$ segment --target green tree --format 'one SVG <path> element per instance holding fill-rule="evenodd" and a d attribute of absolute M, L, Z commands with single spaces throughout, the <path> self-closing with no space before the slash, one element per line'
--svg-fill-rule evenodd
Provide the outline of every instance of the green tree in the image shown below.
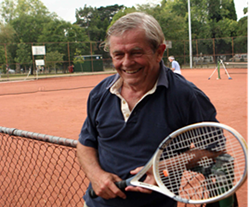
<path fill-rule="evenodd" d="M 133 7 L 131 8 L 126 8 L 122 10 L 120 10 L 116 13 L 112 19 L 112 20 L 108 28 L 107 29 L 114 24 L 117 20 L 123 16 L 124 16 L 129 13 L 136 12 L 137 10 Z"/>
<path fill-rule="evenodd" d="M 122 5 L 120 6 L 116 4 L 112 6 L 111 6 L 96 8 L 84 6 L 84 8 L 80 8 L 76 10 L 76 21 L 74 24 L 78 25 L 86 30 L 87 33 L 89 37 L 89 40 L 94 41 L 102 41 L 105 39 L 106 33 L 107 28 L 112 20 L 114 15 L 125 6 Z"/>
<path fill-rule="evenodd" d="M 2 45 L 0 45 L 0 65 L 3 65 L 6 63 L 5 52 L 5 47 Z M 4 66 L 1 68 L 6 67 Z"/>
<path fill-rule="evenodd" d="M 248 37 L 248 17 L 246 16 L 242 18 L 238 21 L 236 32 L 236 36 L 237 36 L 234 40 L 234 53 L 247 53 Z"/>
<path fill-rule="evenodd" d="M 243 9 L 243 13 L 246 14 L 248 13 L 248 7 L 246 7 Z"/>
<path fill-rule="evenodd" d="M 12 19 L 16 17 L 16 12 L 14 8 L 15 8 L 15 3 L 17 3 L 13 0 L 5 0 L 1 2 L 0 10 L 1 18 L 2 16 L 2 21 L 5 23 L 9 23 Z"/>
<path fill-rule="evenodd" d="M 9 24 L 0 24 L 0 43 L 9 43 L 13 41 L 14 39 L 15 31 L 11 25 Z"/>
<path fill-rule="evenodd" d="M 87 35 L 85 29 L 78 26 L 62 20 L 54 19 L 56 20 L 51 20 L 48 24 L 44 25 L 43 29 L 41 33 L 38 38 L 38 42 L 45 42 L 46 44 L 46 48 L 47 52 L 53 52 L 57 51 L 62 54 L 64 54 L 64 61 L 69 61 L 68 57 L 72 60 L 74 55 L 74 51 L 79 47 L 83 51 L 89 51 L 89 47 L 85 45 L 89 40 Z M 70 53 L 70 58 L 68 55 L 68 49 L 73 52 Z"/>
<path fill-rule="evenodd" d="M 84 57 L 83 59 L 82 54 L 80 50 L 78 49 L 77 48 L 75 54 L 74 52 L 74 57 L 73 61 L 74 65 L 80 64 L 81 70 L 83 72 L 82 64 L 84 63 Z"/>
<path fill-rule="evenodd" d="M 182 14 L 174 10 L 174 9 L 176 2 L 172 1 L 171 2 L 167 2 L 164 6 L 159 9 L 158 7 L 154 9 L 154 11 L 152 15 L 157 19 L 161 26 L 166 40 L 179 40 L 188 39 L 188 32 L 186 32 L 188 27 L 187 21 L 184 15 L 184 17 L 183 18 Z"/>
<path fill-rule="evenodd" d="M 43 26 L 53 19 L 57 18 L 57 15 L 54 13 L 50 13 L 48 10 L 40 0 L 4 0 L 1 4 L 0 10 L 0 14 L 5 23 L 7 23 L 11 25 L 15 31 L 15 42 L 36 42 L 43 28 Z"/>
<path fill-rule="evenodd" d="M 224 35 L 230 36 L 234 36 L 236 34 L 234 31 L 235 27 L 235 23 L 237 19 L 235 8 L 235 6 L 233 0 L 209 0 L 208 9 L 208 18 L 210 26 L 212 32 L 211 36 L 212 38 L 221 37 L 225 37 Z M 231 28 L 225 27 L 223 23 L 224 23 L 228 26 L 231 26 Z M 226 29 L 226 31 L 222 30 Z"/>
<path fill-rule="evenodd" d="M 0 12 L 1 16 L 5 23 L 9 23 L 13 20 L 17 18 L 22 18 L 23 15 L 26 15 L 36 17 L 44 17 L 44 18 L 48 17 L 52 18 L 56 18 L 58 16 L 54 13 L 50 13 L 44 4 L 39 0 L 2 0 L 0 8 Z"/>
<path fill-rule="evenodd" d="M 56 71 L 57 74 L 58 65 L 61 65 L 63 61 L 63 54 L 62 54 L 57 51 L 53 52 L 46 53 L 46 59 L 45 63 L 49 70 L 50 73 L 52 68 L 53 69 Z"/>
<path fill-rule="evenodd" d="M 7 44 L 13 42 L 14 38 L 14 36 L 15 32 L 13 28 L 10 24 L 6 24 L 0 23 L 0 44 L 1 42 L 0 49 L 0 65 L 2 65 L 2 68 L 6 68 L 5 64 L 9 63 L 7 62 L 6 61 L 6 54 L 7 56 L 7 60 L 11 58 L 11 56 L 9 50 L 9 46 L 8 48 Z"/>
<path fill-rule="evenodd" d="M 48 22 L 48 23 L 44 25 L 42 30 L 38 37 L 38 42 L 74 42 L 89 41 L 89 40 L 84 29 L 76 25 L 73 25 L 69 22 L 62 20 L 55 19 Z"/>
<path fill-rule="evenodd" d="M 225 5 L 225 9 L 226 11 L 224 16 L 225 18 L 237 21 L 237 16 L 235 8 L 234 0 L 228 0 L 230 1 L 226 4 Z"/>
<path fill-rule="evenodd" d="M 246 16 L 242 18 L 238 21 L 237 27 L 236 36 L 247 36 L 248 34 L 248 17 Z"/>
<path fill-rule="evenodd" d="M 14 58 L 15 62 L 24 66 L 25 70 L 26 72 L 27 70 L 27 66 L 28 68 L 31 64 L 32 66 L 32 61 L 31 50 L 30 45 L 24 43 L 20 43 L 17 48 L 18 48 L 16 52 L 16 57 Z"/>
<path fill-rule="evenodd" d="M 215 20 L 215 22 L 217 22 L 222 19 L 221 6 L 220 1 L 222 0 L 208 0 L 208 19 Z"/>
<path fill-rule="evenodd" d="M 57 17 L 55 13 L 50 14 L 48 10 L 40 0 L 4 0 L 1 2 L 0 13 L 4 24 L 9 26 L 9 28 L 12 27 L 13 29 L 11 41 L 14 44 L 8 44 L 7 47 L 8 64 L 13 66 L 14 68 L 16 64 L 14 64 L 17 54 L 18 47 L 18 43 L 22 42 L 26 43 L 31 42 L 37 42 L 38 37 L 42 30 L 44 24 L 46 24 L 53 19 Z"/>
<path fill-rule="evenodd" d="M 24 14 L 24 15 L 21 16 L 11 21 L 11 23 L 10 23 L 15 30 L 15 42 L 22 42 L 20 41 L 27 42 L 37 42 L 38 40 L 39 35 L 41 34 L 43 29 L 43 25 L 45 25 L 49 23 L 50 21 L 50 19 L 45 17 L 39 16 L 41 17 L 36 17 L 29 15 Z"/>

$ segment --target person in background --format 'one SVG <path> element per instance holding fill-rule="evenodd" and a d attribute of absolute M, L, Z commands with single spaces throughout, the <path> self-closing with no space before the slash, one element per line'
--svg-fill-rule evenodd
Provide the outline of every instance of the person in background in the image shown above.
<path fill-rule="evenodd" d="M 181 73 L 181 71 L 179 63 L 175 60 L 174 56 L 169 56 L 168 58 L 172 65 L 171 69 L 172 69 L 174 73 L 182 74 Z"/>
<path fill-rule="evenodd" d="M 167 196 L 139 187 L 127 186 L 123 192 L 114 183 L 128 178 L 139 172 L 140 167 L 145 165 L 152 156 L 160 143 L 172 132 L 187 125 L 203 121 L 212 121 L 217 122 L 215 108 L 206 95 L 192 83 L 186 80 L 183 76 L 175 75 L 173 71 L 165 66 L 162 59 L 166 48 L 164 35 L 158 22 L 150 15 L 135 11 L 120 18 L 108 29 L 104 47 L 105 51 L 109 51 L 112 61 L 117 73 L 104 79 L 90 92 L 87 103 L 87 116 L 80 132 L 77 148 L 77 156 L 84 172 L 90 182 L 88 189 L 84 195 L 85 207 L 167 207 L 177 207 L 177 202 Z M 152 174 L 148 172 L 144 182 L 155 184 Z M 89 188 L 92 188 L 99 197 L 91 198 L 89 194 Z"/>

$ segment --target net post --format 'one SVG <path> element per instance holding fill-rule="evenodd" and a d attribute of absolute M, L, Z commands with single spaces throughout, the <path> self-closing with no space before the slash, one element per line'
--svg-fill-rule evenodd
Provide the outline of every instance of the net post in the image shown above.
<path fill-rule="evenodd" d="M 218 64 L 217 68 L 218 74 L 218 78 L 216 79 L 221 79 L 220 74 L 220 61 L 218 59 L 217 66 Z"/>

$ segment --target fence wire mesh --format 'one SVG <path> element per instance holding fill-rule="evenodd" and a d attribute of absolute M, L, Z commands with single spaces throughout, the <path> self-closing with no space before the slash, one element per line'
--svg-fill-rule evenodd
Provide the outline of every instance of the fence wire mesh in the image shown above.
<path fill-rule="evenodd" d="M 74 140 L 37 133 L 19 130 L 12 128 L 0 127 L 0 206 L 9 207 L 79 207 L 83 207 L 84 203 L 82 197 L 86 191 L 89 182 L 87 178 L 84 174 L 77 159 L 76 148 L 77 140 Z M 206 204 L 202 205 L 178 203 L 178 207 L 205 207 Z"/>
<path fill-rule="evenodd" d="M 50 136 L 8 128 L 0 127 L 0 206 L 30 207 L 33 206 L 39 207 L 46 206 L 61 206 L 59 207 L 67 206 L 82 207 L 84 202 L 82 198 L 89 182 L 81 169 L 76 156 L 76 140 L 71 140 L 63 138 Z"/>

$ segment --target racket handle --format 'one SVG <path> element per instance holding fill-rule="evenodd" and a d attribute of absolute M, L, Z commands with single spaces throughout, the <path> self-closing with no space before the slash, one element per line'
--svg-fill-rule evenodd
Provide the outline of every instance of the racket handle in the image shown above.
<path fill-rule="evenodd" d="M 127 186 L 127 184 L 125 180 L 121 180 L 123 181 L 115 182 L 115 184 L 119 189 L 124 190 Z M 92 187 L 91 189 L 90 187 L 89 191 L 89 195 L 91 198 L 95 198 L 98 197 L 95 193 Z"/>

